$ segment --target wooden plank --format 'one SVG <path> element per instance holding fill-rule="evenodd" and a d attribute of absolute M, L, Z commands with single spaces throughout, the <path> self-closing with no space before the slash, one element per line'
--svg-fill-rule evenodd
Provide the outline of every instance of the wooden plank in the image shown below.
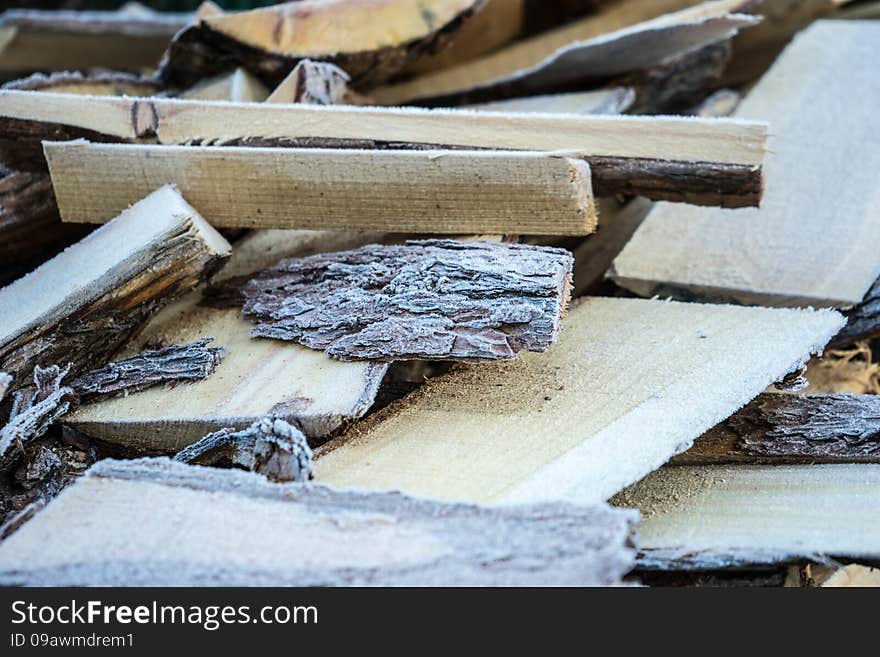
<path fill-rule="evenodd" d="M 99 67 L 121 70 L 136 70 L 157 65 L 170 39 L 189 19 L 191 15 L 153 12 L 143 8 L 139 11 L 65 11 L 9 10 L 0 15 L 0 71 L 7 73 L 65 70 L 82 70 Z"/>
<path fill-rule="evenodd" d="M 872 464 L 666 467 L 653 473 L 615 498 L 612 503 L 620 507 L 639 508 L 641 515 L 639 567 L 677 570 L 737 568 L 810 559 L 823 562 L 829 557 L 877 560 L 880 556 L 880 525 L 877 521 L 877 500 L 880 495 L 880 465 Z"/>
<path fill-rule="evenodd" d="M 674 465 L 709 465 L 733 463 L 770 464 L 849 463 L 880 463 L 880 396 L 868 394 L 817 394 L 765 393 L 696 440 L 692 448 L 671 460 Z"/>
<path fill-rule="evenodd" d="M 757 23 L 759 18 L 733 13 L 750 3 L 739 0 L 722 0 L 683 8 L 692 3 L 673 0 L 647 3 L 632 1 L 611 4 L 596 15 L 514 44 L 481 58 L 431 74 L 372 90 L 370 95 L 382 105 L 401 105 L 418 101 L 448 102 L 467 94 L 494 92 L 500 87 L 514 88 L 519 96 L 543 92 L 569 84 L 591 79 L 597 80 L 653 66 L 662 61 L 709 44 L 730 39 L 740 29 Z"/>
<path fill-rule="evenodd" d="M 548 247 L 480 241 L 426 240 L 407 242 L 403 245 L 372 245 L 353 250 L 284 260 L 252 277 L 241 289 L 244 314 L 256 323 L 251 336 L 297 342 L 341 360 L 447 360 L 480 362 L 515 358 L 520 351 L 545 352 L 557 338 L 569 298 L 572 258 L 567 250 Z"/>
<path fill-rule="evenodd" d="M 149 96 L 160 92 L 160 85 L 152 78 L 116 71 L 97 71 L 84 74 L 78 71 L 59 71 L 48 74 L 35 73 L 25 78 L 4 83 L 2 89 L 38 91 L 50 91 L 54 93 L 65 93 L 85 95 L 134 96 Z"/>
<path fill-rule="evenodd" d="M 189 290 L 203 280 L 230 252 L 229 244 L 170 186 L 159 189 L 123 212 L 118 217 L 21 279 L 0 290 L 0 307 L 4 308 L 0 321 L 0 368 L 14 375 L 18 385 L 27 380 L 36 365 L 73 362 L 72 375 L 103 365 L 170 297 Z"/>
<path fill-rule="evenodd" d="M 523 354 L 515 361 L 457 368 L 360 423 L 316 452 L 316 480 L 345 487 L 398 489 L 417 495 L 482 502 L 560 499 L 587 503 L 607 498 L 689 447 L 694 439 L 753 398 L 768 385 L 799 366 L 838 329 L 843 318 L 833 311 L 796 311 L 588 297 L 568 313 L 558 344 L 546 354 Z"/>
<path fill-rule="evenodd" d="M 631 567 L 634 553 L 629 544 L 635 514 L 600 506 L 553 504 L 498 508 L 451 504 L 390 493 L 342 491 L 324 486 L 270 483 L 251 473 L 187 466 L 160 458 L 129 461 L 104 460 L 0 544 L 0 580 L 3 584 L 197 586 L 286 585 L 303 586 L 356 585 L 463 586 L 486 585 L 618 585 Z"/>
<path fill-rule="evenodd" d="M 880 24 L 821 20 L 799 35 L 737 110 L 736 117 L 770 120 L 774 127 L 767 162 L 767 179 L 773 180 L 759 209 L 748 209 L 731 216 L 726 213 L 665 205 L 656 207 L 615 262 L 610 275 L 619 284 L 643 296 L 682 296 L 772 305 L 848 307 L 859 302 L 880 273 L 880 263 L 871 244 L 880 237 L 880 223 L 874 220 L 880 209 L 873 172 L 880 164 L 880 151 L 873 148 L 876 120 L 868 108 L 880 99 L 880 87 L 874 83 L 873 59 L 880 39 Z M 862 89 L 865 102 L 851 103 L 841 108 L 837 99 L 850 95 L 853 89 Z M 816 149 L 817 139 L 836 144 L 832 150 Z"/>
<path fill-rule="evenodd" d="M 381 82 L 396 74 L 423 52 L 436 52 L 449 42 L 451 35 L 483 4 L 482 0 L 337 0 L 333 2 L 303 5 L 297 2 L 288 2 L 249 11 L 205 14 L 175 35 L 163 60 L 158 74 L 167 84 L 178 86 L 187 86 L 204 77 L 214 75 L 237 65 L 243 66 L 273 86 L 279 83 L 302 58 L 331 61 L 346 70 L 358 84 Z"/>
<path fill-rule="evenodd" d="M 65 423 L 89 435 L 134 450 L 176 452 L 209 433 L 227 427 L 243 430 L 268 413 L 300 425 L 309 437 L 317 442 L 370 409 L 388 364 L 363 362 L 346 363 L 329 359 L 322 353 L 298 345 L 271 340 L 255 340 L 250 337 L 251 324 L 241 317 L 240 308 L 207 306 L 201 289 L 169 306 L 151 321 L 122 355 L 136 355 L 144 344 L 184 344 L 209 335 L 228 352 L 211 377 L 176 389 L 154 388 L 135 395 L 84 405 L 65 419 Z M 303 256 L 326 250 L 351 248 L 380 240 L 379 234 L 318 231 L 264 230 L 253 233 L 236 244 L 232 257 L 212 281 L 216 284 L 251 274 L 285 257 Z"/>
<path fill-rule="evenodd" d="M 583 92 L 576 92 L 531 96 L 468 105 L 466 108 L 482 111 L 524 113 L 535 113 L 592 114 L 621 114 L 627 111 L 635 99 L 635 91 L 627 87 L 612 87 L 614 88 Z"/>
<path fill-rule="evenodd" d="M 761 197 L 767 124 L 760 122 L 680 117 L 571 116 L 413 109 L 213 102 L 154 98 L 146 99 L 94 97 L 0 90 L 0 160 L 17 162 L 15 167 L 45 169 L 41 143 L 82 137 L 94 141 L 157 141 L 164 144 L 349 147 L 360 148 L 454 148 L 557 151 L 570 157 L 582 157 L 590 163 L 596 195 L 635 194 L 653 198 L 737 207 L 757 204 Z"/>
<path fill-rule="evenodd" d="M 147 191 L 167 182 L 177 184 L 187 199 L 217 227 L 338 229 L 457 234 L 490 233 L 589 234 L 596 223 L 589 167 L 584 161 L 538 153 L 482 151 L 409 151 L 337 149 L 233 148 L 179 146 L 97 144 L 75 141 L 43 144 L 62 220 L 76 222 L 104 222 Z"/>
<path fill-rule="evenodd" d="M 219 100 L 237 102 L 263 102 L 269 97 L 269 91 L 261 81 L 241 67 L 230 73 L 203 80 L 179 95 L 180 98 L 195 100 L 206 100 L 210 101 Z"/>

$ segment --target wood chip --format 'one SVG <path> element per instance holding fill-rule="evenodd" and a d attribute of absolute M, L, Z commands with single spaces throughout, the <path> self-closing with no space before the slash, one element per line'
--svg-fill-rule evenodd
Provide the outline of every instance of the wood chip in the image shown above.
<path fill-rule="evenodd" d="M 678 117 L 569 116 L 420 109 L 213 102 L 156 98 L 146 99 L 93 97 L 0 89 L 0 161 L 16 162 L 15 167 L 45 169 L 41 141 L 63 141 L 82 137 L 94 142 L 152 142 L 167 144 L 312 147 L 328 148 L 447 149 L 451 148 L 553 151 L 568 157 L 582 157 L 590 164 L 595 195 L 643 195 L 654 199 L 736 207 L 759 204 L 763 190 L 763 164 L 767 127 L 763 122 Z"/>
<path fill-rule="evenodd" d="M 313 478 L 312 453 L 305 436 L 298 428 L 283 420 L 268 415 L 244 430 L 223 429 L 210 434 L 176 454 L 173 460 L 183 463 L 215 467 L 237 467 L 265 475 L 270 481 L 283 482 L 304 482 Z"/>
<path fill-rule="evenodd" d="M 843 323 L 838 312 L 767 309 L 590 297 L 569 311 L 558 342 L 545 354 L 521 354 L 515 361 L 457 368 L 360 423 L 316 453 L 316 479 L 321 482 L 346 487 L 392 489 L 440 498 L 482 502 L 563 499 L 575 502 L 595 502 L 609 497 L 690 446 L 693 440 L 760 393 L 769 384 L 801 366 Z"/>
<path fill-rule="evenodd" d="M 672 460 L 674 464 L 697 465 L 736 463 L 880 463 L 880 395 L 852 394 L 801 395 L 786 393 L 767 393 L 761 395 L 744 408 L 699 438 L 691 449 Z"/>
<path fill-rule="evenodd" d="M 880 166 L 880 151 L 873 147 L 872 99 L 880 103 L 880 87 L 875 84 L 872 60 L 880 34 L 880 24 L 821 20 L 799 35 L 737 110 L 736 117 L 770 120 L 774 127 L 767 162 L 768 189 L 760 208 L 728 213 L 662 204 L 655 208 L 616 261 L 610 274 L 615 282 L 639 294 L 734 301 L 747 304 L 849 307 L 859 302 L 880 274 L 880 263 L 871 244 L 880 238 L 880 224 L 874 220 L 880 210 L 873 171 Z M 839 98 L 848 97 L 854 89 L 864 89 L 864 101 L 840 107 Z M 836 144 L 830 151 L 816 148 L 817 140 Z"/>
<path fill-rule="evenodd" d="M 0 290 L 0 304 L 5 310 L 0 317 L 0 368 L 14 375 L 17 381 L 27 380 L 38 364 L 72 363 L 72 376 L 102 366 L 174 295 L 190 290 L 215 269 L 230 252 L 229 244 L 190 207 L 173 187 L 167 186 L 154 192 L 99 229 L 23 278 Z"/>
<path fill-rule="evenodd" d="M 11 9 L 0 15 L 0 71 L 7 73 L 67 70 L 82 70 L 99 67 L 121 70 L 136 70 L 157 65 L 170 39 L 189 19 L 191 15 L 153 12 L 143 8 L 139 11 L 48 11 Z"/>
<path fill-rule="evenodd" d="M 880 493 L 880 464 L 835 464 L 831 465 L 727 466 L 669 466 L 656 471 L 614 499 L 615 505 L 639 509 L 643 519 L 639 526 L 640 552 L 639 567 L 679 570 L 739 568 L 804 560 L 825 561 L 830 557 L 877 560 L 880 555 L 880 526 L 877 522 L 877 500 Z"/>
<path fill-rule="evenodd" d="M 401 151 L 135 145 L 97 144 L 77 141 L 43 143 L 62 220 L 69 222 L 103 222 L 157 186 L 169 182 L 178 185 L 185 198 L 217 227 L 290 228 L 359 230 L 457 234 L 488 233 L 589 234 L 596 223 L 589 165 L 581 160 L 536 153 L 484 151 Z"/>
<path fill-rule="evenodd" d="M 127 461 L 103 461 L 0 544 L 0 580 L 1 584 L 104 585 L 274 585 L 461 585 L 618 585 L 632 565 L 634 551 L 629 547 L 634 514 L 599 506 L 555 504 L 493 508 L 450 504 L 393 493 L 348 492 L 310 484 L 272 484 L 251 473 L 198 468 L 160 459 Z"/>
<path fill-rule="evenodd" d="M 301 59 L 327 60 L 342 67 L 361 85 L 387 80 L 424 52 L 436 51 L 449 42 L 450 36 L 483 4 L 483 0 L 374 0 L 366 4 L 359 0 L 339 0 L 335 2 L 304 5 L 292 2 L 241 12 L 206 15 L 176 34 L 160 67 L 159 75 L 168 85 L 185 86 L 238 65 L 243 66 L 273 85 L 281 81 Z"/>
<path fill-rule="evenodd" d="M 518 95 L 540 93 L 569 84 L 601 79 L 650 67 L 662 61 L 709 44 L 729 39 L 741 29 L 760 22 L 756 17 L 733 13 L 750 3 L 743 0 L 720 0 L 682 9 L 691 3 L 678 0 L 652 3 L 648 9 L 643 2 L 613 3 L 596 15 L 514 44 L 479 59 L 414 79 L 372 90 L 370 95 L 381 105 L 399 105 L 430 100 L 435 103 L 447 103 L 468 94 L 497 92 L 498 88 L 514 89 Z M 675 12 L 660 16 L 668 8 Z"/>
<path fill-rule="evenodd" d="M 259 322 L 252 332 L 253 336 L 295 341 L 343 360 L 371 359 L 384 361 L 413 359 L 479 361 L 515 358 L 519 351 L 545 351 L 558 336 L 569 293 L 572 258 L 564 249 L 510 244 L 435 240 L 408 243 L 402 246 L 369 246 L 351 251 L 286 260 L 252 278 L 242 290 L 245 299 L 244 313 Z"/>

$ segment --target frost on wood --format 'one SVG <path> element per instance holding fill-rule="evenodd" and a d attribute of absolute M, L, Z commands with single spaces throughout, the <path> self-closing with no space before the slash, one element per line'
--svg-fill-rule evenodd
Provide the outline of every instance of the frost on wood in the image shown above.
<path fill-rule="evenodd" d="M 367 359 L 382 360 L 422 359 L 476 361 L 514 358 L 520 350 L 544 351 L 557 339 L 564 310 L 568 301 L 573 258 L 566 250 L 547 247 L 483 242 L 464 243 L 451 240 L 427 240 L 387 246 L 371 245 L 355 250 L 285 260 L 257 275 L 242 288 L 245 314 L 259 321 L 251 335 L 297 342 L 343 360 Z"/>
<path fill-rule="evenodd" d="M 111 362 L 102 368 L 88 372 L 74 380 L 71 385 L 84 402 L 91 402 L 119 395 L 127 395 L 156 385 L 203 380 L 212 373 L 225 354 L 223 347 L 208 347 L 214 338 L 204 338 L 185 345 L 173 345 L 162 349 L 148 350 L 129 358 Z"/>
<path fill-rule="evenodd" d="M 557 503 L 492 507 L 448 503 L 389 492 L 342 490 L 314 484 L 278 485 L 246 472 L 189 467 L 163 458 L 128 461 L 103 460 L 0 545 L 0 580 L 1 584 L 104 585 L 296 585 L 305 586 L 398 585 L 441 586 L 516 585 L 617 586 L 633 565 L 632 533 L 637 513 L 606 506 Z M 145 494 L 162 501 L 161 512 L 144 502 Z"/>
<path fill-rule="evenodd" d="M 12 381 L 12 377 L 8 374 L 4 372 L 0 372 L 0 402 L 2 402 L 5 397 L 6 393 L 9 388 Z"/>
<path fill-rule="evenodd" d="M 692 449 L 674 459 L 673 463 L 684 465 L 718 464 L 736 462 L 759 463 L 880 462 L 880 396 L 869 394 L 824 394 L 802 395 L 786 393 L 765 393 L 697 440 Z"/>
<path fill-rule="evenodd" d="M 236 467 L 262 474 L 272 481 L 281 482 L 303 482 L 313 478 L 312 454 L 305 435 L 295 426 L 272 415 L 259 420 L 246 429 L 239 431 L 227 428 L 210 434 L 175 455 L 174 461 L 196 465 L 219 467 Z"/>
<path fill-rule="evenodd" d="M 72 409 L 77 404 L 77 395 L 71 387 L 62 385 L 62 381 L 69 371 L 69 367 L 63 368 L 55 365 L 47 368 L 37 367 L 34 372 L 34 380 L 35 388 L 24 389 L 15 393 L 11 415 L 9 421 L 0 432 L 0 471 L 4 470 L 17 460 L 17 454 L 23 451 L 28 443 L 44 435 L 51 425 Z"/>

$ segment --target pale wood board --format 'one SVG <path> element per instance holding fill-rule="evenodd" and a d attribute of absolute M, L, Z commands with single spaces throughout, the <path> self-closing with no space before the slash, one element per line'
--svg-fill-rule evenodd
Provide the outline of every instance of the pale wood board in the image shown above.
<path fill-rule="evenodd" d="M 622 114 L 633 104 L 635 97 L 635 90 L 625 87 L 615 87 L 613 88 L 582 92 L 575 92 L 522 97 L 468 105 L 464 108 L 482 111 L 530 113 L 593 114 Z"/>
<path fill-rule="evenodd" d="M 684 295 L 770 305 L 828 305 L 847 307 L 858 303 L 880 273 L 874 245 L 880 238 L 880 206 L 875 173 L 880 164 L 880 151 L 875 147 L 878 119 L 872 108 L 880 99 L 874 63 L 880 42 L 880 24 L 867 22 L 819 21 L 796 38 L 735 112 L 738 118 L 769 120 L 773 126 L 766 170 L 767 190 L 760 209 L 746 209 L 730 212 L 660 204 L 654 209 L 615 262 L 610 274 L 617 283 L 642 295 Z M 842 103 L 840 98 L 850 98 L 854 88 L 859 90 L 860 102 Z"/>
<path fill-rule="evenodd" d="M 851 564 L 839 568 L 822 583 L 820 587 L 829 588 L 843 588 L 868 587 L 875 588 L 880 587 L 880 569 L 868 567 L 856 564 Z"/>
<path fill-rule="evenodd" d="M 835 465 L 755 466 L 670 466 L 658 470 L 613 499 L 615 505 L 640 509 L 643 518 L 639 527 L 640 566 L 648 568 L 702 568 L 715 569 L 810 559 L 821 561 L 828 557 L 867 558 L 876 561 L 880 556 L 880 464 L 839 464 Z"/>
<path fill-rule="evenodd" d="M 345 363 L 328 358 L 321 352 L 281 341 L 251 339 L 252 324 L 241 317 L 240 308 L 214 308 L 201 305 L 203 294 L 200 289 L 165 309 L 152 320 L 122 355 L 136 355 L 145 343 L 181 344 L 203 337 L 215 337 L 215 344 L 227 347 L 226 356 L 211 376 L 200 382 L 169 388 L 155 388 L 127 397 L 82 406 L 64 421 L 91 436 L 130 448 L 174 452 L 225 426 L 243 429 L 271 411 L 286 420 L 299 423 L 310 438 L 320 439 L 369 410 L 388 365 L 365 362 Z M 217 283 L 250 274 L 285 257 L 310 255 L 323 250 L 342 250 L 381 240 L 381 234 L 283 230 L 257 231 L 236 244 L 231 258 L 213 280 Z"/>
<path fill-rule="evenodd" d="M 263 102 L 269 97 L 269 91 L 261 81 L 244 69 L 238 67 L 233 72 L 202 81 L 179 95 L 180 98 L 194 100 L 245 102 Z"/>
<path fill-rule="evenodd" d="M 837 312 L 763 309 L 627 299 L 589 298 L 569 311 L 558 343 L 545 354 L 521 354 L 515 361 L 457 368 L 448 374 L 428 381 L 422 388 L 360 423 L 319 450 L 316 463 L 317 481 L 347 487 L 398 489 L 418 495 L 482 502 L 522 502 L 548 498 L 589 503 L 607 498 L 689 447 L 695 438 L 738 409 L 774 381 L 801 364 L 837 331 L 843 320 Z"/>
<path fill-rule="evenodd" d="M 536 153 L 483 151 L 417 151 L 309 149 L 98 144 L 76 141 L 43 143 L 62 220 L 72 222 L 103 222 L 149 190 L 166 183 L 176 184 L 188 200 L 217 227 L 336 229 L 458 234 L 475 233 L 589 234 L 596 222 L 589 165 L 585 161 Z"/>
<path fill-rule="evenodd" d="M 2 584 L 154 586 L 281 585 L 317 586 L 385 585 L 458 586 L 491 585 L 618 585 L 632 566 L 631 530 L 637 514 L 600 505 L 543 504 L 498 509 L 411 498 L 399 494 L 340 490 L 308 484 L 272 484 L 256 474 L 179 464 L 165 459 L 143 459 L 132 461 L 102 461 L 0 544 L 0 580 Z"/>
<path fill-rule="evenodd" d="M 623 3 L 613 3 L 597 14 L 517 43 L 480 58 L 431 74 L 372 90 L 370 95 L 382 105 L 398 105 L 431 99 L 446 98 L 512 83 L 521 91 L 528 93 L 539 92 L 587 78 L 600 79 L 652 66 L 663 60 L 732 37 L 740 29 L 758 23 L 758 18 L 733 13 L 749 3 L 742 0 L 723 0 L 687 7 L 693 3 L 680 0 L 664 0 L 649 3 L 631 0 Z"/>
<path fill-rule="evenodd" d="M 74 375 L 85 368 L 100 366 L 172 295 L 189 291 L 205 278 L 230 252 L 229 244 L 170 185 L 154 191 L 104 226 L 90 234 L 29 274 L 0 290 L 0 366 L 24 382 L 36 365 L 48 366 L 63 358 L 74 363 Z"/>

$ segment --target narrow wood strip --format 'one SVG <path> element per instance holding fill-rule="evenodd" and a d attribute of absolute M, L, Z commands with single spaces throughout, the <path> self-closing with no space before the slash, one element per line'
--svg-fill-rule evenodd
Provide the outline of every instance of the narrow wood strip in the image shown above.
<path fill-rule="evenodd" d="M 153 188 L 166 183 L 175 183 L 190 202 L 217 227 L 288 228 L 322 228 L 453 234 L 486 233 L 589 234 L 595 223 L 589 166 L 583 161 L 534 153 L 447 151 L 368 151 L 311 149 L 184 147 L 92 144 L 78 141 L 44 144 L 62 220 L 77 222 L 105 221 Z"/>
<path fill-rule="evenodd" d="M 97 585 L 466 585 L 616 585 L 631 568 L 634 554 L 630 544 L 635 514 L 600 506 L 554 504 L 497 508 L 451 504 L 392 493 L 341 491 L 319 485 L 274 485 L 251 473 L 188 466 L 163 459 L 103 461 L 0 544 L 0 583 L 10 584 Z"/>

